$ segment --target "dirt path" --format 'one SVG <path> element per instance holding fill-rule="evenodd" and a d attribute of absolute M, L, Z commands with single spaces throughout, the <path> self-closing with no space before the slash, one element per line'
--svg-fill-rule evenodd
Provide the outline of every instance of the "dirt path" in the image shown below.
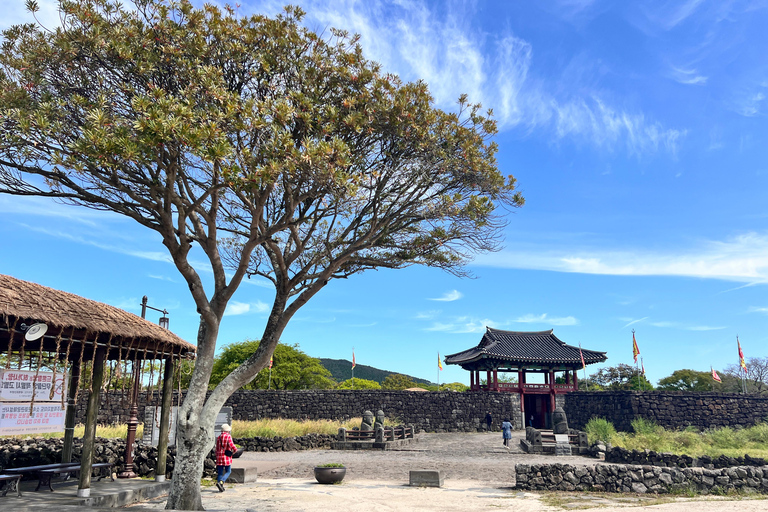
<path fill-rule="evenodd" d="M 520 433 L 513 439 L 510 450 L 503 448 L 500 433 L 479 434 L 422 434 L 418 441 L 400 450 L 382 451 L 364 450 L 356 451 L 317 450 L 294 452 L 246 452 L 242 459 L 262 465 L 258 472 L 258 481 L 250 484 L 229 484 L 225 493 L 219 493 L 213 486 L 203 489 L 203 503 L 208 512 L 253 512 L 257 511 L 306 512 L 322 511 L 367 512 L 374 511 L 453 512 L 503 510 L 518 512 L 543 512 L 573 510 L 609 512 L 626 512 L 627 507 L 660 512 L 761 512 L 768 510 L 768 500 L 760 499 L 685 498 L 589 493 L 537 493 L 519 492 L 514 489 L 514 465 L 518 463 L 552 462 L 588 465 L 595 464 L 595 459 L 580 457 L 531 456 L 519 450 Z M 317 464 L 340 462 L 347 466 L 347 476 L 341 485 L 319 485 L 313 479 L 313 469 Z M 412 488 L 408 486 L 409 471 L 414 469 L 439 469 L 445 474 L 445 485 L 441 488 Z M 131 509 L 157 510 L 164 508 L 165 499 L 157 499 Z"/>

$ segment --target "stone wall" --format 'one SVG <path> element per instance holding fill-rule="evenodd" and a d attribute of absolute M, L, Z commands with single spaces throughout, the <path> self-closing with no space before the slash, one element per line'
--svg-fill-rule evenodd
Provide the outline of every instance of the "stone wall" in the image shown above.
<path fill-rule="evenodd" d="M 652 421 L 668 429 L 682 429 L 691 425 L 701 429 L 724 427 L 747 427 L 761 422 L 768 418 L 768 396 L 714 393 L 694 393 L 651 391 L 646 392 L 634 391 L 618 391 L 614 392 L 574 392 L 567 395 L 564 409 L 568 417 L 569 425 L 573 428 L 582 429 L 593 416 L 602 417 L 612 422 L 617 429 L 623 431 L 632 431 L 631 420 L 641 417 Z"/>
<path fill-rule="evenodd" d="M 740 466 L 752 466 L 761 467 L 766 465 L 766 459 L 752 457 L 747 454 L 737 457 L 729 457 L 725 455 L 714 457 L 703 455 L 696 457 L 671 453 L 661 453 L 651 450 L 630 450 L 619 447 L 613 447 L 605 450 L 605 461 L 611 463 L 639 465 L 649 465 L 665 467 L 702 467 L 710 469 Z"/>
<path fill-rule="evenodd" d="M 234 393 L 224 405 L 233 407 L 233 418 L 240 420 L 253 420 L 266 418 L 343 420 L 362 416 L 363 411 L 383 409 L 386 416 L 402 424 L 413 424 L 417 429 L 432 432 L 463 431 L 476 431 L 485 427 L 485 414 L 490 411 L 494 419 L 494 428 L 498 429 L 503 418 L 510 417 L 517 428 L 521 428 L 519 395 L 500 392 L 420 392 L 373 390 L 347 390 L 247 391 L 241 390 Z M 104 424 L 125 423 L 128 419 L 128 403 L 119 392 L 113 392 L 102 398 L 97 422 Z M 143 420 L 143 411 L 148 397 L 150 405 L 159 405 L 161 396 L 155 391 L 149 398 L 145 392 L 139 396 L 139 421 Z M 79 396 L 76 422 L 84 422 L 87 399 L 87 392 Z M 178 398 L 175 394 L 173 404 L 177 404 Z"/>
<path fill-rule="evenodd" d="M 719 469 L 666 467 L 650 466 L 606 464 L 598 464 L 594 466 L 576 466 L 564 464 L 519 464 L 515 466 L 516 488 L 523 490 L 580 491 L 585 490 L 611 492 L 659 493 L 694 491 L 702 494 L 715 493 L 721 494 L 734 491 L 768 493 L 768 466 L 760 467 L 732 467 Z"/>

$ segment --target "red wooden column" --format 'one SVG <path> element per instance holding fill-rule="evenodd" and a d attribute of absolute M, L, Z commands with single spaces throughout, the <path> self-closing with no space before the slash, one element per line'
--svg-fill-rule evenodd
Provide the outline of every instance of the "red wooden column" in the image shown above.
<path fill-rule="evenodd" d="M 555 393 L 554 383 L 555 383 L 554 375 L 554 371 L 550 370 L 548 374 L 549 375 L 550 395 L 551 406 L 550 411 L 554 411 L 556 406 Z"/>
<path fill-rule="evenodd" d="M 493 389 L 496 391 L 498 391 L 498 378 L 497 369 L 494 369 L 493 372 Z"/>
<path fill-rule="evenodd" d="M 574 391 L 578 391 L 578 379 L 577 372 L 575 369 L 573 372 L 573 382 L 572 387 Z"/>
<path fill-rule="evenodd" d="M 489 370 L 486 371 L 487 375 L 486 376 L 487 390 L 491 390 L 491 371 Z"/>
<path fill-rule="evenodd" d="M 474 390 L 474 371 L 470 371 L 470 390 Z"/>

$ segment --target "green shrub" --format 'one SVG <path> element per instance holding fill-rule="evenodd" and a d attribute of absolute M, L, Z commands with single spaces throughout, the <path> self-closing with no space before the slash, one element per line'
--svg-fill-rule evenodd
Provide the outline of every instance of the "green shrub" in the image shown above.
<path fill-rule="evenodd" d="M 602 441 L 605 443 L 610 443 L 617 433 L 613 424 L 604 418 L 596 417 L 592 417 L 587 424 L 585 428 L 590 443 L 593 443 L 597 441 Z"/>
<path fill-rule="evenodd" d="M 328 463 L 324 464 L 321 464 L 315 467 L 324 468 L 345 468 L 344 464 L 340 463 Z"/>
<path fill-rule="evenodd" d="M 660 428 L 656 423 L 650 420 L 640 417 L 631 421 L 631 425 L 634 432 L 639 435 L 650 435 L 658 432 Z"/>

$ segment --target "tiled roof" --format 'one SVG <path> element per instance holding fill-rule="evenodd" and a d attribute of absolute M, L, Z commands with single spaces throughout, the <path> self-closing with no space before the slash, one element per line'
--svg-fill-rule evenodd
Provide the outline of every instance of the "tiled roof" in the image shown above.
<path fill-rule="evenodd" d="M 487 327 L 487 330 L 478 346 L 458 353 L 446 356 L 445 360 L 446 364 L 471 365 L 485 359 L 489 359 L 516 364 L 546 365 L 557 364 L 581 364 L 580 347 L 568 345 L 560 340 L 553 334 L 553 330 L 546 331 L 524 332 L 498 330 Z M 604 352 L 582 349 L 585 364 L 604 362 L 607 358 Z"/>

